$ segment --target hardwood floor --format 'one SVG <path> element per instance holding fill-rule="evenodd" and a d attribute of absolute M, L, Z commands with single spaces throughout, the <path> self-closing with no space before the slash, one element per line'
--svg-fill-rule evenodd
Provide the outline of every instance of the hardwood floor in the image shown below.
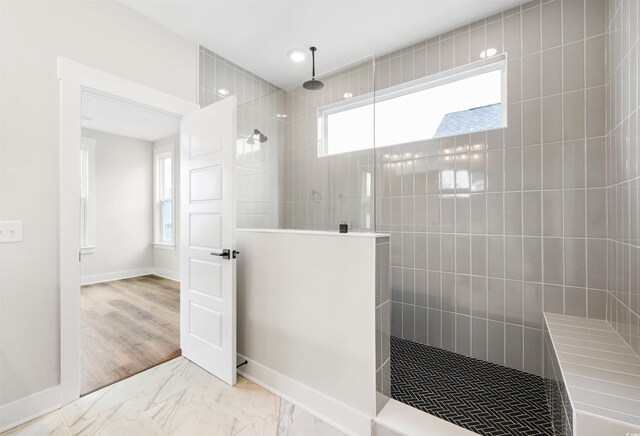
<path fill-rule="evenodd" d="M 179 283 L 153 275 L 83 286 L 81 293 L 82 318 L 81 333 L 81 396 L 89 393 L 181 355 L 179 344 Z"/>

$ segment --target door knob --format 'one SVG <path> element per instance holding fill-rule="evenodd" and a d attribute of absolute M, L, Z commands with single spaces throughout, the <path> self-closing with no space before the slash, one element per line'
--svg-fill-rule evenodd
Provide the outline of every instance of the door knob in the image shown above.
<path fill-rule="evenodd" d="M 220 253 L 211 253 L 211 255 L 222 257 L 224 259 L 230 259 L 230 250 L 228 249 L 222 249 L 222 252 Z"/>
<path fill-rule="evenodd" d="M 235 250 L 231 251 L 230 249 L 222 249 L 222 253 L 211 253 L 211 255 L 222 257 L 224 259 L 228 259 L 232 258 L 235 259 L 240 252 Z"/>

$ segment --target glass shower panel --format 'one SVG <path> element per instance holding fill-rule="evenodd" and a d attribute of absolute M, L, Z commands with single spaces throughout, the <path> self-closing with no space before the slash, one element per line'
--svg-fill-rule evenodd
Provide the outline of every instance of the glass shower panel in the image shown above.
<path fill-rule="evenodd" d="M 374 70 L 373 55 L 349 64 L 319 77 L 325 84 L 321 90 L 305 90 L 301 83 L 286 90 L 287 125 L 284 164 L 282 173 L 284 189 L 281 210 L 284 228 L 295 229 L 337 231 L 340 224 L 348 224 L 350 231 L 370 232 L 375 230 L 374 159 L 374 118 L 373 105 L 368 111 L 365 103 L 374 99 Z M 340 123 L 339 114 L 353 107 L 363 107 L 356 120 Z M 341 132 L 343 141 L 334 141 Z M 329 147 L 331 139 L 337 146 Z"/>
<path fill-rule="evenodd" d="M 286 96 L 284 91 L 268 88 L 266 93 L 260 97 L 239 105 L 237 114 L 238 132 L 236 147 L 237 191 L 238 213 L 237 220 L 239 228 L 268 228 L 275 229 L 282 228 L 281 203 L 283 195 L 282 176 L 284 149 L 286 142 Z"/>
<path fill-rule="evenodd" d="M 304 89 L 301 82 L 286 89 L 267 88 L 259 97 L 238 106 L 237 168 L 238 191 L 238 227 L 338 231 L 340 223 L 349 224 L 349 231 L 373 232 L 375 228 L 374 121 L 373 104 L 374 94 L 373 55 L 318 77 L 325 85 L 323 89 L 313 91 Z M 364 102 L 372 102 L 355 123 L 351 122 L 345 125 L 330 124 L 329 111 L 334 114 Z M 340 148 L 332 147 L 331 154 L 327 152 L 327 132 L 335 132 L 337 127 L 346 134 Z"/>

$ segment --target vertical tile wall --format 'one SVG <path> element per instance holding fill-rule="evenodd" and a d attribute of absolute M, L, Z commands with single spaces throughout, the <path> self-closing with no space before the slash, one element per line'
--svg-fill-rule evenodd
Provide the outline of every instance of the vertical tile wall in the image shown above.
<path fill-rule="evenodd" d="M 283 92 L 203 48 L 201 102 L 214 102 L 220 83 L 215 77 L 225 77 L 225 86 L 232 88 L 229 74 L 245 86 L 239 92 L 240 102 L 274 94 L 272 102 L 253 106 L 243 129 L 246 136 L 263 114 L 269 119 L 279 113 L 288 115 L 276 121 L 278 142 L 272 151 L 247 158 L 246 179 L 256 175 L 244 194 L 242 220 L 245 226 L 335 230 L 340 222 L 350 222 L 352 230 L 375 230 L 391 233 L 392 296 L 391 334 L 541 375 L 543 364 L 542 311 L 598 318 L 606 317 L 607 283 L 607 190 L 618 190 L 607 177 L 605 57 L 607 12 L 605 0 L 537 0 L 376 59 L 376 90 L 400 84 L 479 60 L 483 51 L 492 48 L 508 57 L 508 128 L 380 149 L 375 157 L 370 150 L 327 157 L 317 157 L 316 108 L 374 90 L 372 62 L 366 62 L 323 79 L 326 85 L 322 91 L 310 92 L 298 87 Z M 375 222 L 372 216 L 374 202 L 366 182 L 376 171 Z M 450 186 L 444 183 L 444 172 L 456 174 Z M 261 177 L 266 177 L 269 194 L 261 191 Z M 620 247 L 621 257 L 630 251 Z"/>
<path fill-rule="evenodd" d="M 606 281 L 607 233 L 606 225 L 605 60 L 606 3 L 602 0 L 557 0 L 532 2 L 377 59 L 377 90 L 478 60 L 483 51 L 492 48 L 508 57 L 508 128 L 378 150 L 378 231 L 391 232 L 392 298 L 392 335 L 542 375 L 543 361 L 543 311 L 598 318 L 606 316 Z M 456 175 L 449 183 L 444 173 Z"/>
<path fill-rule="evenodd" d="M 637 0 L 609 0 L 607 77 L 608 81 L 608 155 L 608 227 L 609 249 L 608 276 L 609 303 L 607 309 L 607 319 L 636 352 L 640 353 L 640 286 L 639 195 L 638 128 L 640 103 L 638 69 L 639 43 L 639 9 Z"/>
<path fill-rule="evenodd" d="M 391 396 L 391 389 L 390 334 L 390 313 L 391 309 L 390 294 L 390 242 L 389 237 L 381 237 L 376 239 L 376 299 L 375 303 L 376 309 L 375 317 L 376 327 L 376 407 L 378 414 Z"/>
<path fill-rule="evenodd" d="M 286 139 L 285 119 L 281 116 L 286 113 L 286 97 L 284 92 L 268 82 L 201 46 L 200 51 L 200 103 L 203 107 L 216 102 L 228 95 L 236 95 L 238 102 L 237 178 L 238 182 L 238 228 L 281 228 L 280 199 L 282 194 L 281 171 Z M 269 138 L 266 143 L 252 142 L 250 137 L 256 128 Z"/>

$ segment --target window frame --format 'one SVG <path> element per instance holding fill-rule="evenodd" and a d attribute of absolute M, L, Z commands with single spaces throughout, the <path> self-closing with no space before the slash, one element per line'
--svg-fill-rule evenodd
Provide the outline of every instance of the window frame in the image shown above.
<path fill-rule="evenodd" d="M 96 169 L 96 138 L 81 136 L 80 170 L 80 177 L 81 181 L 80 186 L 80 254 L 89 254 L 94 253 L 97 247 L 97 217 L 96 212 L 97 208 Z M 86 161 L 82 158 L 86 155 Z"/>
<path fill-rule="evenodd" d="M 154 205 L 153 209 L 154 223 L 154 234 L 153 243 L 154 247 L 164 249 L 175 250 L 176 242 L 176 230 L 175 189 L 176 183 L 175 176 L 176 172 L 175 163 L 175 142 L 173 142 L 153 149 L 154 170 Z M 163 233 L 162 208 L 164 202 L 171 202 L 172 237 L 171 241 L 167 241 L 163 240 Z M 164 172 L 163 163 L 166 158 L 171 158 L 171 197 L 167 198 L 163 196 L 164 176 Z"/>
<path fill-rule="evenodd" d="M 479 75 L 495 71 L 501 71 L 501 96 L 502 118 L 501 126 L 496 128 L 479 130 L 469 132 L 465 134 L 508 128 L 508 107 L 507 56 L 505 52 L 486 59 L 482 59 L 465 65 L 396 85 L 381 90 L 377 90 L 365 94 L 320 107 L 317 110 L 318 132 L 318 145 L 317 154 L 319 158 L 334 156 L 341 154 L 366 150 L 370 148 L 334 153 L 329 154 L 328 133 L 328 117 L 333 114 L 373 104 L 374 109 L 373 114 L 375 127 L 375 103 L 399 97 Z M 448 135 L 421 139 L 423 140 L 438 139 L 456 135 Z M 404 143 L 385 145 L 384 147 L 399 145 Z M 376 148 L 374 134 L 373 147 Z"/>

